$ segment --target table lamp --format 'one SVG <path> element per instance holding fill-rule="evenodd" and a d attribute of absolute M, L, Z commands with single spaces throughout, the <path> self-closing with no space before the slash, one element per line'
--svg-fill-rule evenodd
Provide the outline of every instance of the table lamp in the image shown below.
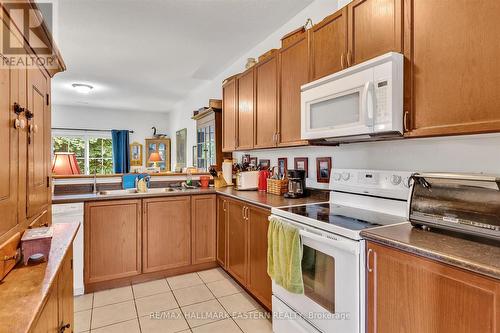
<path fill-rule="evenodd" d="M 75 153 L 64 153 L 58 152 L 54 154 L 52 165 L 52 174 L 59 175 L 73 175 L 81 173 L 76 157 Z"/>
<path fill-rule="evenodd" d="M 159 153 L 158 152 L 154 152 L 150 154 L 149 159 L 150 162 L 153 162 L 154 167 L 156 168 L 158 167 L 157 163 L 163 161 Z"/>

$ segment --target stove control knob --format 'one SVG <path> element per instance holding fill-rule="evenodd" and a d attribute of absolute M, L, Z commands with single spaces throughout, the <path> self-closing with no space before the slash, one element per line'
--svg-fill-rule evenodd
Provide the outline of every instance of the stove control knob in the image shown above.
<path fill-rule="evenodd" d="M 401 176 L 397 175 L 392 175 L 390 179 L 391 184 L 395 185 L 396 186 L 400 184 L 402 180 Z"/>
<path fill-rule="evenodd" d="M 339 173 L 334 173 L 333 176 L 334 180 L 339 181 L 341 180 L 341 174 Z"/>
<path fill-rule="evenodd" d="M 344 181 L 348 181 L 350 178 L 350 174 L 348 172 L 344 172 L 343 174 L 342 172 L 342 178 Z"/>
<path fill-rule="evenodd" d="M 410 186 L 410 181 L 409 177 L 405 177 L 403 181 L 403 184 L 405 188 L 409 188 Z"/>

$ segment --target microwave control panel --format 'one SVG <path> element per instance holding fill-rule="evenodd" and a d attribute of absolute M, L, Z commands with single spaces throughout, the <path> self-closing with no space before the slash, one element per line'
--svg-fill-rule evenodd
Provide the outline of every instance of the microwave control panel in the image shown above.
<path fill-rule="evenodd" d="M 389 79 L 384 79 L 375 82 L 375 98 L 376 102 L 375 109 L 375 122 L 378 124 L 390 123 L 392 121 L 391 117 L 392 111 L 389 109 L 391 104 L 389 99 L 391 94 L 391 86 L 390 88 L 391 83 Z"/>

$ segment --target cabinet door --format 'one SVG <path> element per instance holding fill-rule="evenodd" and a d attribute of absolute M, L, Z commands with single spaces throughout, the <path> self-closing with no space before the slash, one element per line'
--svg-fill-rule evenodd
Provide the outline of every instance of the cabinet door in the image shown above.
<path fill-rule="evenodd" d="M 237 279 L 240 283 L 245 284 L 247 280 L 247 246 L 248 242 L 247 233 L 247 225 L 245 217 L 246 206 L 241 202 L 232 200 L 228 202 L 228 222 L 227 226 L 228 230 L 227 245 L 228 248 L 227 253 L 227 268 L 231 275 Z"/>
<path fill-rule="evenodd" d="M 487 333 L 496 333 L 500 332 L 498 317 L 500 309 L 500 282 L 468 272 L 380 245 L 368 243 L 367 249 L 368 281 L 368 333 L 382 332 L 459 333 L 478 332 Z"/>
<path fill-rule="evenodd" d="M 51 288 L 52 288 L 48 296 L 48 298 L 36 322 L 30 331 L 30 332 L 35 333 L 55 333 L 59 332 L 58 311 L 58 297 L 57 282 L 55 282 Z"/>
<path fill-rule="evenodd" d="M 347 60 L 349 66 L 360 63 L 367 60 L 391 51 L 398 52 L 402 52 L 402 19 L 403 13 L 402 0 L 355 0 L 348 5 L 348 13 L 349 25 L 348 36 L 349 50 Z"/>
<path fill-rule="evenodd" d="M 237 131 L 237 149 L 249 149 L 253 148 L 254 138 L 254 67 L 239 76 L 238 79 L 238 94 Z"/>
<path fill-rule="evenodd" d="M 192 264 L 198 264 L 216 261 L 216 210 L 217 208 L 216 195 L 196 195 L 191 197 L 192 234 Z"/>
<path fill-rule="evenodd" d="M 99 282 L 141 274 L 141 200 L 114 200 L 110 201 L 90 202 L 85 204 L 84 231 L 84 250 L 85 262 L 84 267 L 85 283 Z"/>
<path fill-rule="evenodd" d="M 277 56 L 272 56 L 270 59 L 258 64 L 255 70 L 256 82 L 256 97 L 255 120 L 255 148 L 266 148 L 276 146 L 277 121 L 278 103 L 278 78 L 277 74 L 278 68 L 278 63 Z"/>
<path fill-rule="evenodd" d="M 269 309 L 271 309 L 272 283 L 267 271 L 267 255 L 268 243 L 267 234 L 269 223 L 268 219 L 271 211 L 254 207 L 249 207 L 249 264 L 248 287 L 257 298 Z"/>
<path fill-rule="evenodd" d="M 148 199 L 143 199 L 143 242 L 144 246 L 143 253 L 143 271 L 146 273 L 191 265 L 191 200 L 189 196 L 181 196 L 179 197 L 171 197 Z"/>
<path fill-rule="evenodd" d="M 22 103 L 16 99 L 19 88 L 16 84 L 20 81 L 14 76 L 19 76 L 19 71 L 2 66 L 0 70 L 0 161 L 0 180 L 0 210 L 2 213 L 2 218 L 0 221 L 0 243 L 3 243 L 2 236 L 10 237 L 10 235 L 5 235 L 10 231 L 15 232 L 18 225 L 18 143 L 19 130 L 14 128 L 13 124 L 17 116 L 14 112 L 14 103 Z"/>
<path fill-rule="evenodd" d="M 27 189 L 27 211 L 28 218 L 34 217 L 47 207 L 50 199 L 50 189 L 48 168 L 50 161 L 51 129 L 50 109 L 48 107 L 48 79 L 40 69 L 29 69 L 27 81 L 28 83 L 28 92 L 27 115 L 30 119 L 28 122 L 29 129 L 28 134 L 28 165 L 27 176 L 28 180 Z"/>
<path fill-rule="evenodd" d="M 237 82 L 235 78 L 231 78 L 223 87 L 223 114 L 222 125 L 223 129 L 222 138 L 222 150 L 225 152 L 229 152 L 233 151 L 236 147 L 236 140 L 237 130 L 236 126 L 237 104 Z"/>
<path fill-rule="evenodd" d="M 498 59 L 500 52 L 500 45 L 498 41 L 500 2 L 495 0 L 470 1 L 460 0 L 456 1 L 405 1 L 405 55 L 410 61 L 410 78 L 405 87 L 407 96 L 411 96 L 411 136 L 427 136 L 489 132 L 500 131 L 500 113 L 497 106 L 500 105 Z M 458 52 L 449 52 L 453 49 Z"/>
<path fill-rule="evenodd" d="M 217 261 L 222 267 L 226 267 L 226 246 L 227 230 L 228 208 L 228 201 L 224 197 L 218 196 L 217 199 Z"/>
<path fill-rule="evenodd" d="M 59 327 L 65 327 L 69 325 L 65 332 L 73 332 L 74 328 L 74 303 L 73 280 L 73 254 L 72 247 L 70 247 L 64 260 L 60 271 L 58 275 L 58 285 L 59 291 L 58 295 L 59 313 Z"/>
<path fill-rule="evenodd" d="M 347 8 L 344 8 L 327 17 L 322 21 L 314 26 L 310 32 L 310 41 L 311 47 L 310 51 L 312 80 L 315 80 L 341 70 L 347 67 Z"/>
<path fill-rule="evenodd" d="M 292 44 L 285 48 L 281 49 L 279 54 L 280 60 L 280 90 L 279 123 L 278 144 L 281 146 L 289 146 L 305 144 L 308 143 L 301 140 L 301 130 L 300 126 L 301 120 L 301 94 L 300 90 L 301 86 L 309 81 L 309 62 L 308 39 L 307 34 L 301 37 Z"/>

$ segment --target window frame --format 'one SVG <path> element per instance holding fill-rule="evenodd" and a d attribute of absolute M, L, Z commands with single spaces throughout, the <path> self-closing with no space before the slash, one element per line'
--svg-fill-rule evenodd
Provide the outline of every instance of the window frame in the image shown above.
<path fill-rule="evenodd" d="M 83 140 L 85 145 L 84 150 L 84 164 L 85 170 L 83 170 L 83 175 L 90 175 L 90 150 L 89 143 L 90 139 L 112 139 L 111 132 L 105 131 L 97 131 L 75 130 L 52 130 L 51 137 L 51 156 L 53 160 L 54 154 L 54 137 L 64 137 L 79 138 Z M 104 159 L 110 159 L 113 163 L 113 157 L 109 158 L 101 158 Z M 100 173 L 97 174 L 100 175 Z"/>

